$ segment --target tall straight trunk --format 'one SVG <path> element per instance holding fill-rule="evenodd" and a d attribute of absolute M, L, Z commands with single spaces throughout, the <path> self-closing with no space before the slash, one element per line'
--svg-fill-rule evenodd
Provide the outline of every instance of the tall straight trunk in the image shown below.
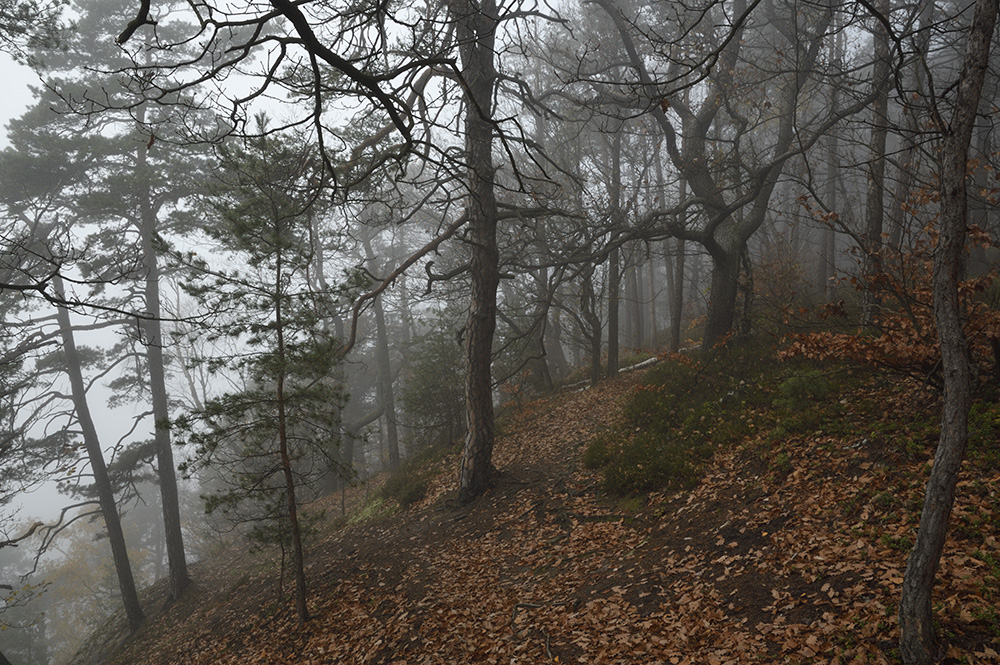
<path fill-rule="evenodd" d="M 296 610 L 299 623 L 305 623 L 309 618 L 307 603 L 307 589 L 304 568 L 304 554 L 297 511 L 296 486 L 288 440 L 287 403 L 285 392 L 286 364 L 286 351 L 284 339 L 284 324 L 282 302 L 284 296 L 282 287 L 283 277 L 283 258 L 280 246 L 276 255 L 275 280 L 275 295 L 274 299 L 276 339 L 278 362 L 278 371 L 276 379 L 276 398 L 278 413 L 278 429 L 279 455 L 284 480 L 289 526 L 293 549 L 293 563 L 296 586 Z M 283 236 L 279 229 L 275 237 Z"/>
<path fill-rule="evenodd" d="M 817 293 L 824 302 L 833 298 L 833 280 L 836 270 L 835 258 L 836 234 L 834 223 L 830 221 L 821 227 L 821 236 L 816 275 Z M 824 196 L 826 209 L 835 214 L 839 214 L 838 197 L 838 184 L 841 169 L 839 137 L 838 129 L 833 127 L 826 138 L 827 160 L 827 170 Z M 839 69 L 843 59 L 844 39 L 842 30 L 837 30 L 837 35 L 830 42 L 830 60 L 834 69 Z M 840 102 L 839 86 L 833 88 L 830 104 L 834 108 L 839 108 Z M 837 28 L 837 18 L 833 27 Z"/>
<path fill-rule="evenodd" d="M 635 347 L 634 309 L 636 301 L 635 294 L 633 288 L 632 275 L 635 267 L 627 259 L 627 252 L 626 259 L 622 268 L 622 274 L 624 285 L 624 296 L 620 310 L 624 314 L 623 329 L 620 343 L 622 348 L 629 349 Z"/>
<path fill-rule="evenodd" d="M 190 583 L 187 570 L 179 505 L 179 496 L 169 426 L 169 405 L 166 387 L 162 332 L 161 328 L 160 275 L 154 242 L 157 221 L 149 185 L 147 158 L 148 148 L 144 145 L 138 148 L 137 170 L 146 192 L 140 197 L 140 219 L 139 230 L 145 276 L 144 282 L 145 318 L 140 323 L 144 336 L 154 423 L 154 440 L 169 572 L 170 599 L 178 599 Z"/>
<path fill-rule="evenodd" d="M 376 328 L 376 362 L 378 373 L 376 391 L 386 425 L 386 444 L 389 456 L 390 469 L 398 468 L 400 461 L 400 449 L 394 398 L 393 381 L 386 324 L 381 295 L 375 298 L 373 305 Z M 377 274 L 375 263 L 375 256 L 369 239 L 365 237 L 363 243 L 371 274 Z"/>
<path fill-rule="evenodd" d="M 376 358 L 378 369 L 377 397 L 383 406 L 383 415 L 386 426 L 386 444 L 388 451 L 390 468 L 394 469 L 398 467 L 400 462 L 400 448 L 394 399 L 393 378 L 389 353 L 388 338 L 381 296 L 375 299 L 373 306 L 376 323 Z"/>
<path fill-rule="evenodd" d="M 918 122 L 918 114 L 912 108 L 905 116 L 906 130 L 907 134 L 904 138 L 905 147 L 899 160 L 900 163 L 892 206 L 889 211 L 890 245 L 895 251 L 901 251 L 906 222 L 903 204 L 907 202 L 916 175 L 919 169 L 920 154 L 917 149 L 917 143 L 922 134 Z M 910 70 L 909 79 L 916 96 L 921 99 L 927 99 L 926 88 L 926 73 L 924 68 L 930 44 L 930 37 L 937 2 L 926 2 L 921 5 L 919 20 L 920 27 L 914 42 L 914 55 L 912 59 L 915 64 Z"/>
<path fill-rule="evenodd" d="M 824 225 L 821 230 L 821 239 L 820 250 L 817 265 L 817 290 L 823 300 L 828 301 L 833 297 L 833 278 L 836 269 L 835 257 L 836 232 L 832 222 Z M 835 129 L 828 138 L 828 169 L 825 198 L 825 204 L 832 213 L 838 213 L 838 181 L 840 174 L 839 140 Z M 838 94 L 835 89 L 834 95 Z"/>
<path fill-rule="evenodd" d="M 493 159 L 493 94 L 497 78 L 494 47 L 498 22 L 496 0 L 451 0 L 451 14 L 456 26 L 464 87 L 465 156 L 468 175 L 468 237 L 471 245 L 470 276 L 470 303 L 466 331 L 466 401 L 467 429 L 459 481 L 459 501 L 466 504 L 487 490 L 492 470 L 492 453 L 495 440 L 495 431 L 491 368 L 493 338 L 496 324 L 497 290 L 499 283 L 499 256 L 497 241 L 498 214 L 494 188 L 495 170 Z"/>
<path fill-rule="evenodd" d="M 548 312 L 549 320 L 548 330 L 551 332 L 545 338 L 546 350 L 546 356 L 552 359 L 555 371 L 555 379 L 561 379 L 569 374 L 569 364 L 563 347 L 562 336 L 563 328 L 561 312 L 555 308 L 550 308 Z"/>
<path fill-rule="evenodd" d="M 684 301 L 685 243 L 684 238 L 676 238 L 672 264 L 668 261 L 666 265 L 669 292 L 670 330 L 668 349 L 673 353 L 677 353 L 680 347 Z M 666 192 L 661 162 L 658 158 L 655 162 L 658 191 L 661 201 L 666 202 Z M 678 202 L 682 202 L 687 197 L 687 190 L 686 181 L 682 178 L 678 184 Z M 681 228 L 685 227 L 685 212 L 676 213 L 681 219 L 677 220 Z M 665 246 L 665 255 L 669 256 L 671 252 L 670 248 Z"/>
<path fill-rule="evenodd" d="M 593 284 L 593 270 L 589 270 L 584 277 L 582 288 L 581 309 L 585 322 L 590 330 L 585 332 L 590 344 L 590 349 L 589 353 L 591 361 L 590 374 L 590 380 L 591 386 L 596 386 L 601 380 L 601 365 L 602 331 L 600 317 L 597 312 L 597 299 Z"/>
<path fill-rule="evenodd" d="M 653 255 L 651 250 L 647 248 L 648 281 L 649 311 L 648 309 L 649 325 L 648 329 L 649 335 L 649 348 L 653 350 L 657 349 L 659 331 L 657 318 L 658 314 L 656 301 L 658 293 L 655 264 L 653 260 Z"/>
<path fill-rule="evenodd" d="M 881 299 L 879 283 L 882 270 L 881 254 L 883 245 L 885 169 L 888 122 L 888 95 L 890 83 L 890 67 L 889 38 L 885 27 L 879 20 L 873 20 L 874 57 L 872 81 L 876 94 L 872 109 L 871 153 L 869 159 L 869 174 L 866 198 L 866 219 L 864 239 L 865 243 L 863 269 L 864 287 L 862 309 L 862 327 L 875 326 Z M 875 8 L 884 18 L 889 16 L 889 0 L 876 0 Z"/>
<path fill-rule="evenodd" d="M 82 374 L 81 365 L 68 310 L 63 307 L 57 307 L 56 314 L 66 362 L 66 370 L 70 380 L 72 399 L 88 456 L 101 511 L 107 531 L 122 599 L 131 631 L 135 632 L 141 625 L 144 615 L 139 601 L 115 498 L 99 438 L 87 401 L 86 386 Z M 64 285 L 58 274 L 53 277 L 53 289 L 59 298 L 64 299 Z"/>
<path fill-rule="evenodd" d="M 620 299 L 619 295 L 621 279 L 620 254 L 620 249 L 616 247 L 610 252 L 609 259 L 607 336 L 607 341 L 608 356 L 606 370 L 606 377 L 611 378 L 616 376 L 619 370 L 619 361 L 620 319 L 619 315 L 620 305 Z"/>
<path fill-rule="evenodd" d="M 968 217 L 967 172 L 969 147 L 981 96 L 998 9 L 997 0 L 977 0 L 969 32 L 963 68 L 959 76 L 954 116 L 949 127 L 944 127 L 940 153 L 940 194 L 939 237 L 934 251 L 933 282 L 935 324 L 941 349 L 944 390 L 940 438 L 928 483 L 916 541 L 908 559 L 899 607 L 900 652 L 906 665 L 922 665 L 935 662 L 939 652 L 935 644 L 933 628 L 932 590 L 944 546 L 960 470 L 966 448 L 972 383 L 967 341 L 964 333 L 958 287 L 962 272 Z"/>
<path fill-rule="evenodd" d="M 684 290 L 683 286 L 685 253 L 685 241 L 679 238 L 673 240 L 673 248 L 669 250 L 674 258 L 664 266 L 669 273 L 668 287 L 669 291 L 669 312 L 670 326 L 668 344 L 668 349 L 675 354 L 680 348 L 684 299 Z"/>
<path fill-rule="evenodd" d="M 631 324 L 632 334 L 630 338 L 630 347 L 638 349 L 644 347 L 643 332 L 643 313 L 642 292 L 639 287 L 642 271 L 642 266 L 636 261 L 632 266 L 629 272 L 629 282 L 628 289 L 631 306 Z"/>
<path fill-rule="evenodd" d="M 609 257 L 608 302 L 608 356 L 606 375 L 610 378 L 616 376 L 619 370 L 619 350 L 620 329 L 619 320 L 621 277 L 621 250 L 616 244 Z M 612 179 L 609 192 L 610 202 L 610 215 L 613 231 L 620 229 L 622 221 L 621 200 L 622 183 L 621 178 L 621 126 L 615 132 L 612 143 Z"/>

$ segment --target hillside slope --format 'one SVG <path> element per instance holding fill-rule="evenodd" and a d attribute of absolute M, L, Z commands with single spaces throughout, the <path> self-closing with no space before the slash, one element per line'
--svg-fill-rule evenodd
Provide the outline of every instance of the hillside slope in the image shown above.
<path fill-rule="evenodd" d="M 506 421 L 495 459 L 500 474 L 494 489 L 469 507 L 455 505 L 455 457 L 439 461 L 429 495 L 413 508 L 331 530 L 312 548 L 309 563 L 313 620 L 297 627 L 288 590 L 278 604 L 273 561 L 243 556 L 240 547 L 194 568 L 194 590 L 171 608 L 150 601 L 155 617 L 107 661 L 118 664 L 273 663 L 417 664 L 422 663 L 897 663 L 895 605 L 920 504 L 932 436 L 906 452 L 872 426 L 870 409 L 854 408 L 855 400 L 874 401 L 895 418 L 936 408 L 936 396 L 894 380 L 855 394 L 837 396 L 845 420 L 837 437 L 819 430 L 802 436 L 758 431 L 740 445 L 717 452 L 693 491 L 627 499 L 604 497 L 598 475 L 579 464 L 584 444 L 597 432 L 620 419 L 622 402 L 642 376 L 639 371 L 594 389 L 540 400 Z M 991 600 L 1000 579 L 1000 473 L 976 468 L 963 480 L 936 596 L 952 662 L 1000 663 L 999 621 Z M 101 649 L 93 648 L 77 662 L 102 662 Z"/>

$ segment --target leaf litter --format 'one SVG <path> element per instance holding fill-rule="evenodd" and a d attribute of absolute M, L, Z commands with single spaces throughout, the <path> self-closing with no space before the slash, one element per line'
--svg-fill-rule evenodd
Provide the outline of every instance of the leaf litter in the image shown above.
<path fill-rule="evenodd" d="M 275 603 L 275 569 L 260 560 L 248 562 L 238 546 L 194 568 L 194 591 L 159 614 L 109 660 L 114 663 L 172 664 L 335 663 L 405 665 L 452 663 L 607 663 L 611 664 L 898 663 L 896 607 L 910 543 L 915 534 L 931 441 L 922 456 L 897 455 L 884 445 L 822 434 L 789 438 L 781 443 L 788 473 L 774 473 L 761 457 L 764 435 L 716 453 L 694 490 L 622 500 L 602 494 L 599 473 L 583 469 L 578 459 L 590 437 L 619 421 L 623 398 L 643 376 L 638 371 L 586 391 L 541 399 L 508 416 L 494 456 L 499 473 L 492 490 L 468 507 L 456 505 L 455 455 L 438 462 L 426 499 L 406 511 L 329 530 L 309 551 L 310 621 L 299 627 L 290 597 Z M 935 591 L 937 616 L 952 662 L 1000 663 L 995 596 L 1000 568 L 1000 471 L 977 468 L 963 478 L 952 521 L 978 528 L 952 529 Z M 874 387 L 889 410 L 918 400 L 919 386 Z M 353 489 L 354 505 L 364 504 L 364 489 Z M 340 498 L 330 497 L 328 511 L 336 513 Z"/>

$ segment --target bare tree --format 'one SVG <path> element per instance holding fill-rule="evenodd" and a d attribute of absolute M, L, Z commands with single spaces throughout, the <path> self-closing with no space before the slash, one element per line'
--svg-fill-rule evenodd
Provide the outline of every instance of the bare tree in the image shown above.
<path fill-rule="evenodd" d="M 899 608 L 901 654 L 906 665 L 922 665 L 937 662 L 939 654 L 935 644 L 933 624 L 932 591 L 945 540 L 960 469 L 966 451 L 972 384 L 971 371 L 958 288 L 963 268 L 968 219 L 968 197 L 967 186 L 969 149 L 987 69 L 998 10 L 997 0 L 978 0 L 969 26 L 963 65 L 958 77 L 952 119 L 937 118 L 941 133 L 939 167 L 941 204 L 938 241 L 934 251 L 933 282 L 935 324 L 938 334 L 945 387 L 940 439 L 928 483 L 916 541 L 907 562 Z"/>

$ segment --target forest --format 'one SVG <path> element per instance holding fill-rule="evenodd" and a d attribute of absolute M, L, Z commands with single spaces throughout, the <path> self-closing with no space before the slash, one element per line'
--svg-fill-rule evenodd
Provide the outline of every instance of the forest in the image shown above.
<path fill-rule="evenodd" d="M 935 590 L 971 437 L 1000 380 L 1000 283 L 996 283 L 1000 188 L 1000 59 L 995 39 L 998 1 L 929 2 L 794 0 L 535 0 L 180 2 L 172 0 L 0 0 L 0 50 L 37 75 L 30 108 L 7 125 L 0 172 L 0 665 L 69 664 L 87 636 L 118 615 L 132 634 L 154 625 L 145 593 L 160 588 L 167 607 L 191 594 L 194 571 L 228 543 L 279 557 L 281 597 L 287 579 L 291 631 L 316 623 L 318 597 L 310 592 L 310 553 L 330 517 L 391 492 L 403 509 L 426 499 L 429 465 L 448 459 L 448 509 L 477 511 L 509 473 L 498 447 L 516 420 L 555 393 L 602 391 L 656 363 L 623 409 L 634 428 L 626 435 L 594 430 L 580 464 L 602 475 L 601 496 L 633 497 L 692 491 L 713 457 L 741 440 L 721 419 L 754 424 L 757 392 L 781 412 L 768 445 L 827 392 L 827 375 L 863 372 L 933 401 L 934 430 L 893 612 L 896 663 L 938 663 L 947 650 Z M 790 454 L 775 447 L 758 455 L 794 479 Z M 559 663 L 549 631 L 537 656 Z M 512 602 L 510 624 L 537 602 Z M 796 378 L 766 373 L 778 367 L 798 368 Z M 689 418 L 667 416 L 684 404 Z"/>

